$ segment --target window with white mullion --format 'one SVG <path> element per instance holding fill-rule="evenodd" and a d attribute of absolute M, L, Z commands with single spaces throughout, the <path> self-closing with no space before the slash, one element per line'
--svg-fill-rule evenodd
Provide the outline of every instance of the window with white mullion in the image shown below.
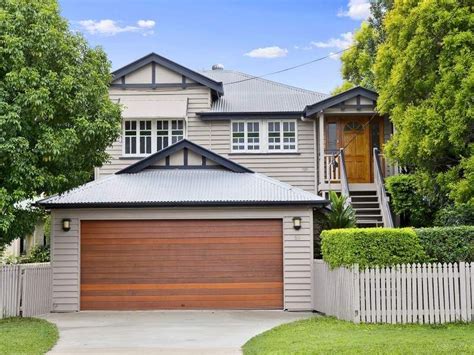
<path fill-rule="evenodd" d="M 156 151 L 159 151 L 169 146 L 170 142 L 169 138 L 170 136 L 169 132 L 170 128 L 169 121 L 165 120 L 158 120 L 160 121 L 156 121 Z"/>
<path fill-rule="evenodd" d="M 246 149 L 246 141 L 245 126 L 246 126 L 245 122 L 232 122 L 232 150 L 235 151 L 245 151 Z"/>
<path fill-rule="evenodd" d="M 268 150 L 271 151 L 277 151 L 281 150 L 281 145 L 282 139 L 281 132 L 282 134 L 281 126 L 281 122 L 279 121 L 270 121 L 272 122 L 268 122 Z"/>
<path fill-rule="evenodd" d="M 247 122 L 246 142 L 247 146 L 247 150 L 252 151 L 259 151 L 260 149 L 260 123 L 258 122 Z"/>
<path fill-rule="evenodd" d="M 152 150 L 152 121 L 148 120 L 140 120 L 139 123 L 139 152 L 141 155 L 144 154 L 151 154 Z"/>
<path fill-rule="evenodd" d="M 282 135 L 283 146 L 283 150 L 287 151 L 288 150 L 296 150 L 296 121 L 283 121 L 282 124 L 283 124 Z"/>
<path fill-rule="evenodd" d="M 297 147 L 296 139 L 296 129 L 297 125 L 296 121 L 268 121 L 268 151 L 296 151 Z"/>
<path fill-rule="evenodd" d="M 184 138 L 184 121 L 182 120 L 172 120 L 171 123 L 171 130 L 170 134 L 171 138 L 171 144 L 174 144 Z"/>
<path fill-rule="evenodd" d="M 124 131 L 125 145 L 125 149 L 124 147 L 125 154 L 137 154 L 137 121 L 127 120 L 124 123 Z"/>

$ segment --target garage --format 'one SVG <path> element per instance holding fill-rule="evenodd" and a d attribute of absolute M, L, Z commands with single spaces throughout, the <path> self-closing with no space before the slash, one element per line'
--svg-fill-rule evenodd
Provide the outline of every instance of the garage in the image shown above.
<path fill-rule="evenodd" d="M 53 294 L 53 311 L 70 312 L 87 310 L 236 309 L 281 309 L 298 311 L 312 309 L 313 210 L 324 206 L 328 202 L 321 197 L 251 170 L 190 141 L 184 140 L 129 165 L 112 175 L 98 179 L 61 194 L 42 199 L 38 204 L 51 211 L 52 226 Z"/>
<path fill-rule="evenodd" d="M 160 309 L 283 309 L 283 257 L 282 220 L 268 219 L 264 220 L 167 220 L 81 221 L 81 281 L 80 304 L 81 310 L 137 310 Z"/>

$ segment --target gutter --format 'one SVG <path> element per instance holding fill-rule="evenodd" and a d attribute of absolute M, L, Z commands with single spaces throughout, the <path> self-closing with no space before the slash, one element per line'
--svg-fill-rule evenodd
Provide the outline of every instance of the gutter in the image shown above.
<path fill-rule="evenodd" d="M 66 209 L 89 208 L 118 208 L 169 207 L 238 207 L 243 207 L 258 206 L 262 207 L 271 206 L 302 206 L 323 207 L 330 203 L 326 200 L 310 200 L 306 201 L 221 201 L 199 202 L 114 202 L 92 203 L 55 203 L 41 202 L 34 204 L 49 209 Z"/>

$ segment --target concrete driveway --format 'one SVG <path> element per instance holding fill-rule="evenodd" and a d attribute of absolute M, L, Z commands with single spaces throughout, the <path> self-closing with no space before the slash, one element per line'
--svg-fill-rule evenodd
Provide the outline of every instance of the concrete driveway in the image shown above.
<path fill-rule="evenodd" d="M 58 325 L 61 338 L 50 354 L 233 354 L 241 354 L 240 347 L 248 340 L 258 334 L 281 324 L 311 317 L 312 313 L 274 311 L 161 311 L 111 312 L 86 311 L 77 313 L 62 313 L 50 314 L 42 317 Z"/>

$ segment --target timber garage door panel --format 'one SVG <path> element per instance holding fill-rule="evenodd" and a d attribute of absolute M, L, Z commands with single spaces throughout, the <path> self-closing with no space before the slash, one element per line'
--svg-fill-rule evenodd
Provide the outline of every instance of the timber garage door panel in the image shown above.
<path fill-rule="evenodd" d="M 126 220 L 120 221 L 81 221 L 81 310 L 201 309 L 283 309 L 283 249 L 281 220 Z"/>

